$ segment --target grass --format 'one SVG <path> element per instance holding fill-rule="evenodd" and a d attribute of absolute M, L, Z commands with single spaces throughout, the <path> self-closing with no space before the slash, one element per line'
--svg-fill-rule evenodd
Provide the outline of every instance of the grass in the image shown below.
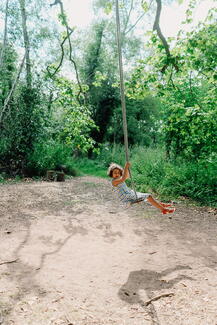
<path fill-rule="evenodd" d="M 77 175 L 79 176 L 90 175 L 99 177 L 103 177 L 103 178 L 107 177 L 106 172 L 106 170 L 103 165 L 100 161 L 83 158 L 85 159 L 79 159 L 73 160 L 73 165 L 74 167 L 77 171 Z"/>
<path fill-rule="evenodd" d="M 12 184 L 17 183 L 22 181 L 22 177 L 19 176 L 11 177 L 5 174 L 0 174 L 0 185 L 3 184 Z"/>

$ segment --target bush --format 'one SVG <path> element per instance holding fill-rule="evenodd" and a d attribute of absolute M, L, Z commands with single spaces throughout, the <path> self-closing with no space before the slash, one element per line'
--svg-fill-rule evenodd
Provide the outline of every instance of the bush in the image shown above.
<path fill-rule="evenodd" d="M 9 172 L 12 176 L 18 173 L 22 174 L 27 165 L 27 157 L 33 149 L 33 145 L 37 141 L 39 137 L 45 137 L 46 108 L 43 102 L 42 92 L 39 85 L 37 85 L 29 89 L 24 84 L 20 83 L 17 87 L 10 102 L 10 109 L 3 116 L 1 128 L 0 153 L 0 162 L 2 165 L 7 167 Z"/>
<path fill-rule="evenodd" d="M 160 149 L 141 149 L 137 148 L 134 152 L 133 165 L 133 174 L 135 174 L 135 181 L 139 191 L 146 191 L 151 190 L 166 198 L 173 198 L 182 196 L 193 199 L 201 203 L 208 205 L 216 205 L 217 189 L 217 176 L 215 168 L 216 164 L 216 157 L 211 159 L 201 160 L 195 162 L 183 160 L 166 160 L 164 152 Z"/>
<path fill-rule="evenodd" d="M 68 175 L 76 176 L 77 174 L 72 157 L 71 147 L 67 145 L 55 142 L 52 140 L 50 140 L 45 143 L 40 142 L 40 143 L 35 144 L 33 153 L 30 154 L 28 158 L 27 173 L 31 174 L 30 176 L 36 175 L 40 176 L 44 175 L 48 169 L 59 169 L 59 166 L 64 165 L 66 171 Z"/>

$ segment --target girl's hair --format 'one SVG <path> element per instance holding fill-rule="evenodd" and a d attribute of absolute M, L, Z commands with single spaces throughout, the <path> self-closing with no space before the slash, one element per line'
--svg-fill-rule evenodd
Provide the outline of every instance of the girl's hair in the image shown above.
<path fill-rule="evenodd" d="M 121 175 L 122 177 L 123 172 L 123 168 L 119 165 L 115 163 L 111 163 L 108 169 L 107 174 L 108 176 L 112 177 L 112 176 L 114 169 L 116 169 L 120 170 Z"/>

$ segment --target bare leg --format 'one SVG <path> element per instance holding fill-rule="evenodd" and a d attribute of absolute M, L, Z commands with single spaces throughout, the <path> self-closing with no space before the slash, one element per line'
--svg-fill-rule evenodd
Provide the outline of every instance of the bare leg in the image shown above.
<path fill-rule="evenodd" d="M 150 195 L 147 199 L 148 202 L 160 210 L 162 210 L 160 211 L 164 214 L 171 213 L 175 211 L 175 209 L 168 209 L 160 203 L 158 202 Z"/>

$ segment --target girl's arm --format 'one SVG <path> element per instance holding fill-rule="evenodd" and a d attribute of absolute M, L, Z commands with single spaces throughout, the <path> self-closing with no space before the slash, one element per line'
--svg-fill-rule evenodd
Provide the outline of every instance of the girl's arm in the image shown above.
<path fill-rule="evenodd" d="M 118 184 L 123 183 L 128 177 L 129 179 L 129 167 L 132 165 L 128 162 L 126 162 L 123 173 L 121 177 L 121 178 L 113 180 L 112 182 L 113 186 L 117 186 Z"/>

